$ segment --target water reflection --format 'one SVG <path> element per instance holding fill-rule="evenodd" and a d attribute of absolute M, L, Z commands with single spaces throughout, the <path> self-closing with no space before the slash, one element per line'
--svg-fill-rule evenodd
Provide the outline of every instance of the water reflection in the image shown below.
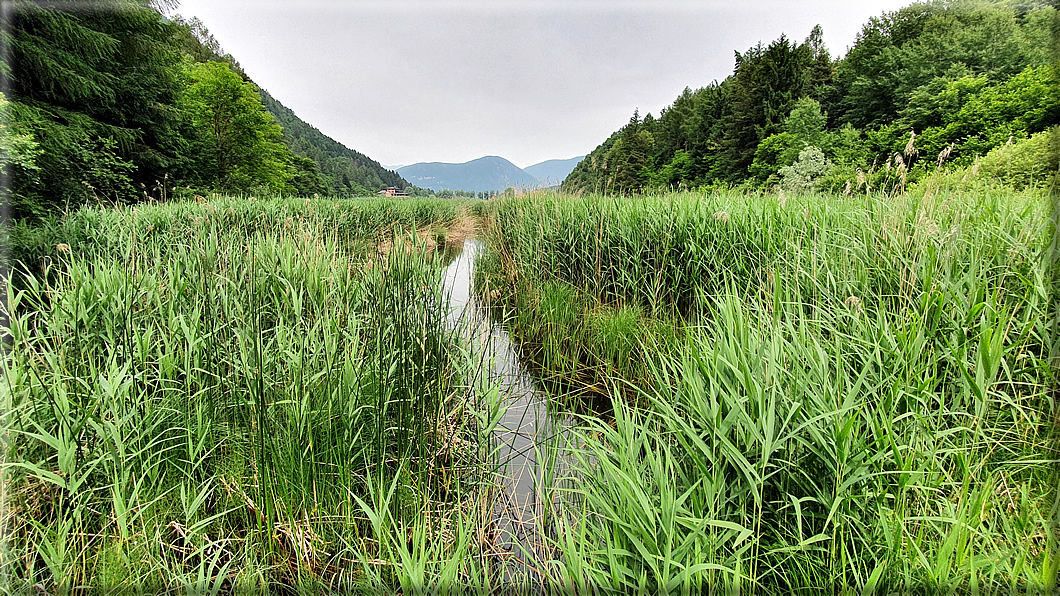
<path fill-rule="evenodd" d="M 473 291 L 473 264 L 483 245 L 475 240 L 465 240 L 462 253 L 446 268 L 444 281 L 449 300 L 448 323 L 455 327 L 461 327 L 479 363 L 479 377 L 476 382 L 488 387 L 499 387 L 505 409 L 494 435 L 495 447 L 499 458 L 502 490 L 494 509 L 494 520 L 504 546 L 516 558 L 533 565 L 535 560 L 544 560 L 536 522 L 544 512 L 542 497 L 544 462 L 538 462 L 549 442 L 555 439 L 559 424 L 548 413 L 546 396 L 537 389 L 533 380 L 520 361 L 518 352 L 502 327 L 490 319 L 488 311 L 479 301 Z"/>

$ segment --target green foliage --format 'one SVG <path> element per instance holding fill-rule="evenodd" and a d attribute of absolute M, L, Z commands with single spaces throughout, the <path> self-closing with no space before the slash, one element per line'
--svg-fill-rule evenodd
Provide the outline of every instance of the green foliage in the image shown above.
<path fill-rule="evenodd" d="M 930 193 L 860 197 L 691 193 L 633 198 L 538 196 L 491 204 L 488 243 L 495 266 L 487 282 L 507 308 L 507 322 L 546 377 L 557 373 L 608 397 L 607 414 L 583 413 L 564 433 L 556 464 L 562 483 L 544 491 L 553 557 L 546 580 L 587 594 L 602 586 L 617 593 L 789 593 L 1050 592 L 1055 566 L 1050 543 L 1057 494 L 1055 368 L 1049 362 L 1052 315 L 1048 245 L 1052 241 L 1051 200 L 1041 192 L 939 192 Z"/>
<path fill-rule="evenodd" d="M 630 149 L 630 126 L 624 127 L 589 155 L 565 182 L 563 189 L 598 192 L 636 190 L 646 183 L 657 188 L 681 186 L 711 188 L 721 185 L 769 186 L 777 182 L 780 168 L 793 165 L 804 147 L 814 145 L 838 166 L 822 180 L 826 187 L 851 185 L 862 190 L 880 183 L 899 190 L 931 171 L 945 151 L 945 162 L 961 167 L 1013 137 L 1020 138 L 1060 123 L 1055 77 L 1048 49 L 1057 12 L 1055 7 L 1041 1 L 995 2 L 972 0 L 930 0 L 870 19 L 845 57 L 833 62 L 823 44 L 823 33 L 817 26 L 801 45 L 784 38 L 738 53 L 734 72 L 725 80 L 694 91 L 687 87 L 655 120 L 646 119 L 637 129 L 652 134 L 646 160 Z M 900 174 L 884 165 L 904 153 L 912 131 L 918 136 Z M 631 153 L 641 170 L 617 168 Z"/>
<path fill-rule="evenodd" d="M 14 217 L 42 216 L 87 202 L 125 203 L 135 199 L 138 194 L 134 186 L 135 165 L 121 156 L 119 143 L 93 121 L 81 114 L 11 102 L 12 128 L 21 134 L 41 139 L 32 169 L 11 168 L 11 206 Z"/>
<path fill-rule="evenodd" d="M 349 180 L 361 180 L 364 175 L 341 159 L 330 158 L 327 149 L 341 146 L 301 120 L 288 108 L 277 101 L 265 91 L 258 89 L 261 100 L 266 109 L 283 128 L 282 140 L 289 150 L 284 158 L 288 163 L 290 178 L 287 190 L 303 196 L 318 195 L 346 196 L 353 195 L 366 196 L 372 194 L 364 185 Z M 193 61 L 200 63 L 210 62 L 227 64 L 247 82 L 251 82 L 234 58 L 222 50 L 221 46 L 201 21 L 196 18 L 186 21 L 178 18 L 179 28 L 175 41 Z M 331 174 L 327 175 L 321 171 L 326 167 Z M 363 159 L 368 160 L 356 152 L 350 152 Z M 319 150 L 320 145 L 326 148 L 323 152 Z M 350 151 L 342 146 L 342 151 Z"/>
<path fill-rule="evenodd" d="M 197 16 L 187 20 L 179 15 L 171 17 L 177 27 L 174 33 L 173 41 L 183 54 L 190 57 L 194 62 L 223 62 L 229 64 L 237 72 L 245 77 L 245 73 L 234 57 L 224 51 L 217 40 L 209 31 L 203 22 Z"/>
<path fill-rule="evenodd" d="M 799 154 L 798 159 L 791 165 L 780 168 L 781 185 L 784 190 L 795 193 L 811 191 L 816 189 L 821 179 L 827 175 L 832 165 L 821 149 L 813 146 L 806 146 Z"/>
<path fill-rule="evenodd" d="M 150 4 L 136 0 L 110 0 L 83 5 L 51 3 L 46 5 L 20 0 L 4 11 L 3 43 L 10 48 L 9 60 L 3 67 L 9 73 L 12 130 L 35 137 L 40 151 L 36 171 L 11 171 L 12 208 L 15 216 L 52 212 L 90 200 L 127 201 L 135 198 L 134 186 L 152 184 L 180 165 L 183 143 L 174 106 L 179 89 L 179 54 L 169 44 L 172 28 Z M 111 175 L 105 172 L 113 166 L 119 169 Z"/>
<path fill-rule="evenodd" d="M 32 139 L 37 145 L 33 160 L 5 164 L 10 186 L 3 191 L 15 217 L 46 216 L 89 202 L 130 203 L 155 195 L 170 197 L 193 184 L 197 191 L 222 190 L 241 193 L 253 189 L 307 194 L 371 194 L 376 187 L 405 184 L 393 173 L 372 174 L 380 166 L 354 152 L 299 153 L 300 160 L 279 139 L 296 146 L 263 111 L 259 94 L 233 57 L 225 53 L 199 20 L 166 19 L 152 0 L 103 0 L 84 3 L 13 1 L 3 12 L 0 43 L 10 49 L 0 67 L 11 87 L 6 122 L 15 139 Z M 269 97 L 273 112 L 285 110 L 295 128 L 306 125 Z M 325 164 L 332 177 L 320 174 Z"/>
<path fill-rule="evenodd" d="M 338 196 L 362 196 L 373 195 L 378 190 L 392 186 L 412 190 L 412 186 L 397 174 L 384 168 L 377 162 L 347 147 L 325 135 L 319 130 L 298 118 L 292 111 L 281 104 L 267 92 L 262 90 L 262 99 L 266 108 L 276 119 L 283 128 L 283 141 L 296 156 L 309 158 L 318 164 L 322 184 L 328 189 L 323 194 Z"/>
<path fill-rule="evenodd" d="M 451 223 L 458 212 L 452 202 L 282 200 L 254 201 L 212 197 L 210 203 L 182 202 L 107 209 L 87 208 L 31 226 L 22 221 L 14 228 L 15 282 L 6 288 L 4 334 L 13 339 L 3 357 L 3 467 L 5 514 L 4 556 L 0 564 L 5 590 L 61 592 L 76 585 L 111 592 L 313 591 L 317 589 L 374 591 L 402 584 L 413 530 L 432 539 L 422 552 L 424 581 L 465 585 L 483 577 L 481 550 L 466 536 L 485 523 L 460 509 L 451 495 L 469 493 L 487 471 L 479 457 L 492 429 L 469 413 L 491 398 L 465 383 L 476 376 L 445 316 L 440 268 L 409 232 Z M 439 529 L 452 527 L 465 538 L 451 540 Z M 382 241 L 393 249 L 381 257 Z M 374 569 L 380 559 L 396 563 Z"/>
<path fill-rule="evenodd" d="M 306 157 L 291 155 L 293 171 L 292 177 L 289 183 L 294 193 L 299 196 L 326 195 L 330 193 L 324 179 L 321 176 L 316 162 Z"/>
<path fill-rule="evenodd" d="M 643 126 L 635 113 L 629 125 L 624 129 L 623 133 L 612 148 L 607 157 L 613 172 L 609 187 L 612 192 L 623 193 L 640 190 L 646 181 L 646 168 L 648 164 L 649 154 L 654 143 L 654 139 L 647 125 Z"/>
<path fill-rule="evenodd" d="M 899 120 L 900 124 L 917 124 L 932 124 L 919 134 L 920 148 L 925 154 L 936 155 L 951 143 L 955 145 L 951 160 L 955 163 L 968 165 L 974 158 L 1004 144 L 1012 137 L 1024 137 L 1060 123 L 1060 97 L 1056 93 L 1057 84 L 1054 69 L 1043 66 L 1028 69 L 999 84 L 990 85 L 985 76 L 966 76 L 948 83 L 931 102 L 939 108 L 939 117 L 935 121 L 920 119 L 910 115 Z"/>
<path fill-rule="evenodd" d="M 1055 127 L 1049 130 L 1033 134 L 1028 138 L 1020 139 L 1013 143 L 1007 143 L 990 151 L 972 167 L 978 169 L 978 177 L 991 177 L 1015 188 L 1022 188 L 1055 184 L 1058 172 L 1057 157 L 1060 153 L 1060 128 Z"/>
<path fill-rule="evenodd" d="M 655 122 L 650 114 L 642 121 L 636 109 L 628 124 L 610 138 L 589 156 L 577 165 L 564 183 L 564 188 L 569 191 L 579 192 L 592 190 L 625 194 L 638 192 L 653 179 L 660 180 L 654 173 L 651 162 L 655 141 L 652 131 L 655 127 Z"/>
<path fill-rule="evenodd" d="M 830 136 L 826 131 L 827 115 L 822 112 L 820 102 L 810 97 L 802 97 L 796 101 L 791 111 L 785 119 L 782 126 L 784 131 L 792 136 L 797 142 L 818 147 L 827 152 L 830 148 Z"/>
<path fill-rule="evenodd" d="M 682 149 L 678 149 L 669 163 L 660 168 L 657 172 L 651 174 L 650 180 L 653 187 L 673 188 L 679 186 L 685 181 L 693 178 L 696 165 L 693 157 L 691 153 Z"/>
<path fill-rule="evenodd" d="M 3 93 L 0 93 L 0 168 L 18 168 L 24 172 L 36 171 L 40 169 L 34 163 L 40 153 L 39 146 L 32 134 L 13 132 L 9 124 L 10 118 L 11 105 Z"/>
<path fill-rule="evenodd" d="M 754 160 L 749 169 L 749 174 L 761 182 L 771 182 L 774 176 L 779 174 L 782 168 L 794 164 L 805 147 L 814 146 L 826 153 L 831 151 L 833 143 L 833 134 L 826 131 L 827 116 L 821 112 L 820 103 L 809 96 L 798 99 L 791 112 L 783 122 L 783 132 L 766 137 L 756 148 Z"/>
<path fill-rule="evenodd" d="M 730 178 L 742 178 L 753 161 L 755 149 L 764 138 L 781 131 L 782 120 L 792 111 L 796 100 L 809 92 L 811 59 L 808 48 L 782 37 L 765 47 L 760 44 L 742 54 L 736 53 L 736 66 L 731 82 L 728 110 L 724 122 L 723 146 Z"/>
<path fill-rule="evenodd" d="M 768 182 L 774 179 L 779 172 L 780 168 L 792 164 L 797 157 L 799 149 L 798 142 L 795 136 L 787 132 L 782 132 L 765 138 L 756 148 L 755 155 L 749 170 L 749 174 L 761 182 Z"/>
<path fill-rule="evenodd" d="M 858 127 L 879 126 L 896 117 L 908 97 L 917 89 L 952 70 L 958 64 L 972 72 L 983 74 L 993 81 L 1005 80 L 1029 66 L 1044 64 L 1042 48 L 1033 46 L 1041 37 L 1044 22 L 1039 18 L 1021 18 L 1017 11 L 999 3 L 956 1 L 920 2 L 894 12 L 870 19 L 859 34 L 856 42 L 838 66 L 837 83 L 839 97 L 829 109 L 840 122 L 848 122 Z M 1044 15 L 1054 10 L 1044 2 L 1036 4 L 1035 11 Z"/>
<path fill-rule="evenodd" d="M 608 154 L 618 139 L 622 131 L 620 130 L 614 133 L 577 165 L 564 181 L 561 187 L 565 192 L 576 193 L 593 192 L 598 193 L 603 191 L 603 183 L 608 171 Z"/>
<path fill-rule="evenodd" d="M 291 174 L 288 170 L 289 151 L 280 141 L 282 130 L 262 104 L 257 88 L 251 83 L 245 81 L 226 64 L 214 62 L 188 64 L 186 71 L 187 84 L 178 104 L 189 121 L 194 159 L 191 165 L 193 180 L 206 187 L 216 187 L 228 192 L 246 192 L 255 187 L 264 186 L 276 192 L 286 191 Z"/>

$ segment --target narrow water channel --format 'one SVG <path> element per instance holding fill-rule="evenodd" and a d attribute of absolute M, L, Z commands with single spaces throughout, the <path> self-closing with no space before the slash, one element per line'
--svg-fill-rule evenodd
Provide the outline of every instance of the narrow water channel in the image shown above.
<path fill-rule="evenodd" d="M 449 323 L 462 329 L 479 363 L 480 378 L 475 381 L 488 387 L 499 387 L 505 410 L 494 434 L 494 446 L 499 458 L 502 489 L 493 509 L 494 522 L 501 544 L 516 564 L 507 566 L 511 574 L 534 570 L 544 553 L 539 534 L 537 521 L 543 513 L 542 493 L 544 466 L 537 458 L 542 457 L 562 424 L 549 414 L 545 395 L 536 388 L 533 380 L 521 363 L 518 352 L 501 325 L 490 319 L 489 312 L 478 300 L 473 290 L 473 267 L 476 256 L 484 247 L 478 240 L 465 240 L 461 254 L 448 266 L 445 275 L 445 291 L 449 297 Z"/>

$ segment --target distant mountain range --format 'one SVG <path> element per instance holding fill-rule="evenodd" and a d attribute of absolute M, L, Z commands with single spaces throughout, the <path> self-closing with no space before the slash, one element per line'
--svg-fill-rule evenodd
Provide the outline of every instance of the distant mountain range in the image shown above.
<path fill-rule="evenodd" d="M 397 168 L 397 174 L 414 185 L 436 191 L 447 190 L 458 190 L 475 192 L 488 191 L 502 191 L 508 188 L 524 189 L 559 185 L 583 157 L 561 160 L 550 160 L 521 169 L 502 157 L 494 156 L 488 156 L 458 164 L 434 162 L 413 164 Z"/>
<path fill-rule="evenodd" d="M 585 156 L 578 156 L 570 159 L 557 159 L 549 160 L 523 168 L 523 170 L 538 179 L 540 183 L 546 186 L 551 186 L 560 185 L 573 170 L 574 168 Z"/>

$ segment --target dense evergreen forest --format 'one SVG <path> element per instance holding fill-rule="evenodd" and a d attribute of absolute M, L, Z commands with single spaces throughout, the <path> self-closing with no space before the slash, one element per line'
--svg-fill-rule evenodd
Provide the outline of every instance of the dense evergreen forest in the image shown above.
<path fill-rule="evenodd" d="M 148 0 L 99 0 L 91 3 L 14 0 L 2 16 L 0 44 L 9 49 L 0 66 L 10 96 L 0 98 L 4 115 L 0 137 L 0 164 L 4 171 L 3 197 L 13 217 L 44 216 L 86 203 L 125 203 L 197 192 L 315 194 L 341 195 L 370 194 L 382 186 L 408 186 L 398 175 L 317 132 L 253 83 L 230 55 L 225 54 L 200 21 L 164 17 L 163 2 Z"/>
<path fill-rule="evenodd" d="M 695 90 L 688 88 L 656 117 L 634 113 L 630 121 L 584 159 L 563 184 L 567 191 L 630 193 L 657 188 L 714 186 L 775 187 L 796 190 L 816 189 L 843 192 L 900 189 L 938 168 L 963 168 L 1019 186 L 1042 180 L 1046 172 L 1057 170 L 1045 131 L 1060 123 L 1060 108 L 1053 42 L 1060 23 L 1054 3 L 1041 0 L 940 0 L 918 3 L 868 20 L 843 59 L 834 59 L 824 45 L 819 25 L 801 44 L 786 37 L 736 53 L 734 72 L 721 82 Z"/>

